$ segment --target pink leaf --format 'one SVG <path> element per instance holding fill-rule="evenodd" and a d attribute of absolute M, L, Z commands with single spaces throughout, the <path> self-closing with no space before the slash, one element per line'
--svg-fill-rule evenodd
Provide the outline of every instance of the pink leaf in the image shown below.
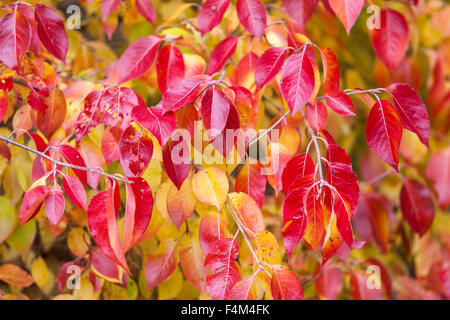
<path fill-rule="evenodd" d="M 161 92 L 164 93 L 167 89 L 172 87 L 182 80 L 184 77 L 185 70 L 185 66 L 182 53 L 180 49 L 172 44 L 170 44 L 163 47 L 160 51 L 158 56 L 156 65 L 158 80 L 158 85 Z"/>
<path fill-rule="evenodd" d="M 282 183 L 285 194 L 289 194 L 293 190 L 299 187 L 308 188 L 313 184 L 314 178 L 315 166 L 310 155 L 306 153 L 298 155 L 289 160 L 283 171 L 282 176 Z"/>
<path fill-rule="evenodd" d="M 282 0 L 283 5 L 286 9 L 290 16 L 292 16 L 299 24 L 301 29 L 305 29 L 306 24 L 313 14 L 317 7 L 319 0 Z"/>
<path fill-rule="evenodd" d="M 178 264 L 179 260 L 177 249 L 177 242 L 171 240 L 167 240 L 159 245 L 164 249 L 164 252 L 159 252 L 150 254 L 147 260 L 145 268 L 145 274 L 147 282 L 147 289 L 150 290 L 155 287 L 156 287 L 168 278 L 175 270 Z"/>
<path fill-rule="evenodd" d="M 122 169 L 125 175 L 133 177 L 136 176 L 141 176 L 147 167 L 152 157 L 153 151 L 153 142 L 149 137 L 143 136 L 135 130 L 133 126 L 129 126 L 123 133 L 120 142 L 120 161 Z"/>
<path fill-rule="evenodd" d="M 281 266 L 275 266 L 273 270 L 271 281 L 271 292 L 274 300 L 304 300 L 301 284 L 294 272 Z"/>
<path fill-rule="evenodd" d="M 18 67 L 22 58 L 30 46 L 32 33 L 31 35 L 31 27 L 28 21 L 22 13 L 17 10 L 17 6 L 14 6 L 13 12 L 5 14 L 0 20 L 0 60 L 9 68 L 17 70 Z"/>
<path fill-rule="evenodd" d="M 230 106 L 231 102 L 225 95 L 225 94 L 214 87 L 207 90 L 202 100 L 201 105 L 201 114 L 204 125 L 206 129 L 210 131 L 208 135 L 211 140 L 220 134 L 225 127 L 230 110 Z"/>
<path fill-rule="evenodd" d="M 212 52 L 210 57 L 209 62 L 207 69 L 207 74 L 212 75 L 221 70 L 227 61 L 233 54 L 236 48 L 237 42 L 240 38 L 231 36 L 227 38 L 218 44 Z"/>
<path fill-rule="evenodd" d="M 203 80 L 199 78 L 186 78 L 181 81 L 174 86 L 168 88 L 166 92 L 164 92 L 162 99 L 162 105 L 164 113 L 171 112 L 175 112 L 182 107 L 194 101 L 200 91 Z"/>
<path fill-rule="evenodd" d="M 253 35 L 259 38 L 263 36 L 267 21 L 266 15 L 266 11 L 264 5 L 258 0 L 237 0 L 237 5 L 236 3 L 238 17 L 242 25 Z"/>
<path fill-rule="evenodd" d="M 304 50 L 301 53 L 292 55 L 284 64 L 281 76 L 281 90 L 283 98 L 285 99 L 293 115 L 303 107 L 312 97 L 315 89 L 315 77 L 313 67 Z"/>
<path fill-rule="evenodd" d="M 198 26 L 202 34 L 203 35 L 211 30 L 220 23 L 225 12 L 229 5 L 230 0 L 207 0 L 203 5 L 200 10 L 198 17 Z"/>
<path fill-rule="evenodd" d="M 151 23 L 154 24 L 156 20 L 156 12 L 154 7 L 150 1 L 151 0 L 136 0 L 136 8 L 139 13 L 146 19 Z"/>
<path fill-rule="evenodd" d="M 40 209 L 45 198 L 46 198 L 50 191 L 50 190 L 46 185 L 41 185 L 29 190 L 24 194 L 20 208 L 19 213 L 19 217 L 22 228 L 24 224 L 36 216 Z"/>
<path fill-rule="evenodd" d="M 446 206 L 450 204 L 450 148 L 446 148 L 448 149 L 441 150 L 431 155 L 427 165 L 426 176 L 434 181 L 434 186 L 438 194 L 438 201 L 440 206 L 444 208 Z"/>
<path fill-rule="evenodd" d="M 380 28 L 375 28 L 370 31 L 370 35 L 373 47 L 377 55 L 384 64 L 390 69 L 395 68 L 404 58 L 408 48 L 410 35 L 409 32 L 409 28 L 406 20 L 400 12 L 390 9 L 381 11 L 380 20 L 381 23 Z"/>
<path fill-rule="evenodd" d="M 325 104 L 319 101 L 318 101 L 314 104 L 308 104 L 305 111 L 306 119 L 308 122 L 310 126 L 314 131 L 319 132 L 324 128 L 327 122 L 328 117 L 328 113 Z"/>
<path fill-rule="evenodd" d="M 153 206 L 153 199 L 152 192 L 148 184 L 144 179 L 136 177 L 127 178 L 133 182 L 130 184 L 126 184 L 126 206 L 124 219 L 123 236 L 123 247 L 125 252 L 135 245 L 140 239 L 149 225 L 151 219 Z"/>
<path fill-rule="evenodd" d="M 255 71 L 255 83 L 258 90 L 260 89 L 272 79 L 275 77 L 281 68 L 285 59 L 288 49 L 286 48 L 273 47 L 264 52 L 262 56 L 258 60 L 256 64 Z"/>
<path fill-rule="evenodd" d="M 65 63 L 69 44 L 67 35 L 62 18 L 52 9 L 44 5 L 36 4 L 35 11 L 35 19 L 37 23 L 37 32 L 40 39 L 45 48 L 54 56 Z"/>
<path fill-rule="evenodd" d="M 405 179 L 403 182 L 403 186 L 401 190 L 400 199 L 402 212 L 405 219 L 408 223 L 413 231 L 422 235 L 430 228 L 434 219 L 435 213 L 432 195 L 429 189 L 421 183 L 415 180 L 409 179 Z"/>
<path fill-rule="evenodd" d="M 116 188 L 110 185 L 117 182 L 108 180 L 109 182 L 109 187 L 104 191 L 97 193 L 90 201 L 87 212 L 88 216 L 88 223 L 91 234 L 95 242 L 101 251 L 108 257 L 127 271 L 129 272 L 120 239 L 117 222 L 117 214 L 118 208 L 115 204 L 115 195 L 114 195 Z"/>
<path fill-rule="evenodd" d="M 354 107 L 352 99 L 345 93 L 342 91 L 337 90 L 332 93 L 327 94 L 326 99 L 327 105 L 335 112 L 344 116 L 353 116 L 355 115 L 354 111 Z"/>
<path fill-rule="evenodd" d="M 111 14 L 117 9 L 121 2 L 121 0 L 102 0 L 101 3 L 100 8 L 102 16 L 102 20 L 105 21 L 106 21 Z"/>
<path fill-rule="evenodd" d="M 161 38 L 154 36 L 147 36 L 139 39 L 132 43 L 125 51 L 119 59 L 117 68 L 118 70 L 118 82 L 121 83 L 140 77 L 148 71 L 153 63 L 157 50 L 161 42 Z"/>
<path fill-rule="evenodd" d="M 163 152 L 163 164 L 167 174 L 169 178 L 179 190 L 182 184 L 189 174 L 191 160 L 188 146 L 182 136 L 180 136 L 181 141 L 169 140 L 164 147 Z"/>
<path fill-rule="evenodd" d="M 106 129 L 103 135 L 102 140 L 102 145 L 101 147 L 103 156 L 105 160 L 107 165 L 114 161 L 120 160 L 120 149 L 119 145 L 120 139 L 122 135 L 122 130 L 118 127 L 111 127 Z"/>
<path fill-rule="evenodd" d="M 48 218 L 53 225 L 57 225 L 64 213 L 65 207 L 65 203 L 64 194 L 61 189 L 61 187 L 56 183 L 50 190 L 50 192 L 45 199 L 45 212 Z"/>
<path fill-rule="evenodd" d="M 430 133 L 430 123 L 426 107 L 417 92 L 407 84 L 396 83 L 391 85 L 388 89 L 392 94 L 394 105 L 402 121 L 403 127 L 415 133 L 416 133 L 420 140 L 424 145 L 428 146 L 428 142 Z"/>
<path fill-rule="evenodd" d="M 175 114 L 171 112 L 167 113 L 163 115 L 163 111 L 160 105 L 148 108 L 144 106 L 138 106 L 133 109 L 132 116 L 134 120 L 151 133 L 158 141 L 160 145 L 164 145 L 170 137 L 175 129 L 176 129 L 177 121 Z"/>
<path fill-rule="evenodd" d="M 69 164 L 77 166 L 86 168 L 86 166 L 84 160 L 78 150 L 68 145 L 58 145 L 58 150 L 62 153 L 66 160 Z M 74 169 L 72 169 L 77 176 L 81 181 L 83 184 L 87 184 L 87 174 L 85 170 L 72 168 Z"/>
<path fill-rule="evenodd" d="M 68 197 L 72 202 L 83 210 L 86 210 L 86 201 L 87 199 L 86 192 L 82 184 L 78 178 L 68 175 L 64 175 L 63 178 L 63 186 L 64 190 Z"/>

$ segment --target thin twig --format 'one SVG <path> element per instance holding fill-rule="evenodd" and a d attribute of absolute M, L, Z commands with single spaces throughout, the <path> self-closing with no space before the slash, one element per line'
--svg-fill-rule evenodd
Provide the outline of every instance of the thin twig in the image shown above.
<path fill-rule="evenodd" d="M 73 169 L 81 170 L 98 174 L 119 181 L 126 183 L 131 183 L 133 182 L 115 175 L 109 174 L 94 168 L 89 168 L 68 163 L 57 160 L 49 156 L 44 153 L 17 142 L 9 138 L 0 135 L 0 140 L 5 142 L 5 143 L 14 145 L 33 153 L 52 162 L 53 164 L 66 167 Z"/>
<path fill-rule="evenodd" d="M 240 232 L 243 236 L 244 239 L 256 262 L 258 266 L 258 269 L 262 269 L 263 270 L 270 276 L 271 276 L 269 272 L 264 268 L 263 267 L 263 263 L 260 261 L 248 239 L 248 238 L 243 228 L 238 220 L 235 216 L 227 200 L 226 204 L 229 211 L 234 220 L 237 225 Z"/>

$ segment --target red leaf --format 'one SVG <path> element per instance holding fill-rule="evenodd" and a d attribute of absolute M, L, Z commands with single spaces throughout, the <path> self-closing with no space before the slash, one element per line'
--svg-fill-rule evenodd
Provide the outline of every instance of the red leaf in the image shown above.
<path fill-rule="evenodd" d="M 207 74 L 212 75 L 221 70 L 227 61 L 233 54 L 236 48 L 237 42 L 240 38 L 231 36 L 227 38 L 218 44 L 212 52 L 210 57 L 209 62 L 207 69 Z"/>
<path fill-rule="evenodd" d="M 284 247 L 290 259 L 296 246 L 300 241 L 304 235 L 307 225 L 307 217 L 305 213 L 304 201 L 304 197 L 306 193 L 306 189 L 302 188 L 298 188 L 290 192 L 284 200 L 282 210 L 284 225 L 282 230 L 282 234 L 284 242 Z"/>
<path fill-rule="evenodd" d="M 0 20 L 0 60 L 9 68 L 17 70 L 23 56 L 29 48 L 31 41 L 31 27 L 24 15 L 17 10 L 17 6 L 14 6 L 13 12 L 5 14 Z"/>
<path fill-rule="evenodd" d="M 350 294 L 352 299 L 357 300 L 384 300 L 384 295 L 382 290 L 374 288 L 369 288 L 367 284 L 368 282 L 368 277 L 364 273 L 360 272 L 356 272 L 352 274 L 350 281 Z"/>
<path fill-rule="evenodd" d="M 121 2 L 121 0 L 102 0 L 101 3 L 100 8 L 102 16 L 102 21 L 106 21 L 111 14 L 117 9 Z"/>
<path fill-rule="evenodd" d="M 292 55 L 284 64 L 281 76 L 281 90 L 283 97 L 287 103 L 293 115 L 303 107 L 312 97 L 315 89 L 315 77 L 313 67 L 304 49 L 301 53 Z"/>
<path fill-rule="evenodd" d="M 170 137 L 175 129 L 177 124 L 176 120 L 176 116 L 171 112 L 163 115 L 163 111 L 160 105 L 148 108 L 144 106 L 138 106 L 133 109 L 132 116 L 134 120 L 151 133 L 158 141 L 160 145 L 164 145 Z"/>
<path fill-rule="evenodd" d="M 240 269 L 238 264 L 234 261 L 237 257 L 239 250 L 239 246 L 235 240 L 230 238 L 225 238 L 216 241 L 212 253 L 208 254 L 205 260 L 205 266 L 212 270 L 214 273 L 206 278 L 207 287 L 206 288 L 209 295 L 215 300 L 227 300 L 232 289 L 237 282 L 242 278 Z"/>
<path fill-rule="evenodd" d="M 385 100 L 381 100 L 381 104 L 377 101 L 370 111 L 365 128 L 365 132 L 366 140 L 371 150 L 387 163 L 395 169 L 398 170 L 398 162 L 399 160 L 398 151 L 402 135 L 402 125 L 401 120 L 391 103 Z"/>
<path fill-rule="evenodd" d="M 311 247 L 315 251 L 322 242 L 323 242 L 325 234 L 324 221 L 324 216 L 322 203 L 321 203 L 318 190 L 314 189 L 310 189 L 303 199 L 304 205 L 304 209 L 306 214 L 307 224 L 303 238 Z"/>
<path fill-rule="evenodd" d="M 240 222 L 244 229 L 251 234 L 255 234 L 265 230 L 264 218 L 260 209 L 257 205 L 254 199 L 245 193 L 238 193 L 234 192 L 229 194 L 227 200 L 230 205 L 230 208 L 234 215 Z"/>
<path fill-rule="evenodd" d="M 354 107 L 352 99 L 345 93 L 342 91 L 337 90 L 332 93 L 327 94 L 326 99 L 327 105 L 335 112 L 344 116 L 353 116 L 355 115 L 354 111 Z"/>
<path fill-rule="evenodd" d="M 284 62 L 288 49 L 286 48 L 273 47 L 264 52 L 258 60 L 256 64 L 255 71 L 255 83 L 258 90 L 259 90 L 272 79 L 275 77 L 281 68 Z"/>
<path fill-rule="evenodd" d="M 338 230 L 343 239 L 347 244 L 351 248 L 353 244 L 353 233 L 351 223 L 350 224 L 351 214 L 347 209 L 343 200 L 336 192 L 334 198 L 333 211 L 336 216 L 336 222 Z"/>
<path fill-rule="evenodd" d="M 254 164 L 248 161 L 247 160 L 244 166 L 239 173 L 236 179 L 235 184 L 235 192 L 244 192 L 251 196 L 256 202 L 261 209 L 263 205 L 267 180 L 266 176 L 261 174 L 262 166 L 258 163 Z"/>
<path fill-rule="evenodd" d="M 181 135 L 178 141 L 173 140 L 169 140 L 164 147 L 162 155 L 163 157 L 163 164 L 166 171 L 167 175 L 177 188 L 179 190 L 185 180 L 189 174 L 191 161 L 190 154 L 188 146 L 186 142 L 183 138 Z"/>
<path fill-rule="evenodd" d="M 330 6 L 338 17 L 344 26 L 349 35 L 351 29 L 356 21 L 366 1 L 364 0 L 329 0 Z"/>
<path fill-rule="evenodd" d="M 148 71 L 153 63 L 157 50 L 161 42 L 161 38 L 154 36 L 147 36 L 139 39 L 132 43 L 125 51 L 119 59 L 117 68 L 118 72 L 118 82 L 121 83 L 140 77 Z"/>
<path fill-rule="evenodd" d="M 220 23 L 225 12 L 229 5 L 230 0 L 207 0 L 203 5 L 200 10 L 198 17 L 198 26 L 202 34 L 203 35 L 211 30 Z"/>
<path fill-rule="evenodd" d="M 125 258 L 123 249 L 120 240 L 117 222 L 117 215 L 118 207 L 115 202 L 115 192 L 116 188 L 110 185 L 117 183 L 114 181 L 109 181 L 110 186 L 107 189 L 96 194 L 90 201 L 87 212 L 88 216 L 88 223 L 91 234 L 95 242 L 99 248 L 105 255 L 130 273 Z"/>
<path fill-rule="evenodd" d="M 154 7 L 150 1 L 151 0 L 136 0 L 136 8 L 139 13 L 146 19 L 151 23 L 154 24 L 156 20 L 156 12 Z"/>
<path fill-rule="evenodd" d="M 281 266 L 275 266 L 273 270 L 271 281 L 271 289 L 272 295 L 274 300 L 304 300 L 301 284 L 294 272 Z"/>
<path fill-rule="evenodd" d="M 308 188 L 313 184 L 314 180 L 315 166 L 313 161 L 311 157 L 307 153 L 303 153 L 294 157 L 290 159 L 283 171 L 282 178 L 283 189 L 285 194 L 289 194 L 293 190 L 299 187 Z"/>
<path fill-rule="evenodd" d="M 359 188 L 357 176 L 350 165 L 344 163 L 334 162 L 328 162 L 327 165 L 327 174 L 326 178 L 330 185 L 334 187 L 345 202 L 348 202 L 348 206 L 352 215 L 355 211 L 358 203 L 359 193 Z"/>
<path fill-rule="evenodd" d="M 148 226 L 151 219 L 153 206 L 153 199 L 152 192 L 148 184 L 144 179 L 136 177 L 129 177 L 127 178 L 133 182 L 130 184 L 126 184 L 126 204 L 124 220 L 123 235 L 123 247 L 125 252 L 136 244 L 141 238 Z"/>
<path fill-rule="evenodd" d="M 258 0 L 237 0 L 237 12 L 239 20 L 244 27 L 248 31 L 253 35 L 259 38 L 263 36 L 267 21 L 266 13 L 264 5 Z"/>
<path fill-rule="evenodd" d="M 149 137 L 143 136 L 135 130 L 133 126 L 129 126 L 123 133 L 120 142 L 120 161 L 123 172 L 127 176 L 141 176 L 147 167 L 152 157 L 153 151 L 153 142 Z"/>
<path fill-rule="evenodd" d="M 252 285 L 254 286 L 255 275 L 252 275 L 242 280 L 235 284 L 230 293 L 229 299 L 232 300 L 255 300 L 256 298 L 253 294 L 251 288 L 252 290 Z"/>
<path fill-rule="evenodd" d="M 236 283 L 240 281 L 242 277 L 241 272 L 238 265 L 235 261 L 231 261 L 228 265 L 223 267 L 227 270 L 223 272 L 217 272 L 213 274 L 207 276 L 206 281 L 207 285 L 206 290 L 213 300 L 228 300 L 232 289 Z"/>
<path fill-rule="evenodd" d="M 68 39 L 62 18 L 52 9 L 44 5 L 36 4 L 35 9 L 35 19 L 37 23 L 37 33 L 44 47 L 54 56 L 65 63 L 68 49 Z"/>
<path fill-rule="evenodd" d="M 221 133 L 215 137 L 212 143 L 216 149 L 220 151 L 225 158 L 226 158 L 228 154 L 233 148 L 237 143 L 239 134 L 241 133 L 240 128 L 240 116 L 238 111 L 235 105 L 230 101 L 230 107 L 227 120 L 226 121 L 225 126 Z M 214 133 L 214 129 L 212 132 Z"/>
<path fill-rule="evenodd" d="M 72 278 L 74 273 L 76 272 L 76 269 L 81 270 L 85 268 L 79 265 L 78 266 L 79 260 L 73 260 L 75 261 L 70 261 L 65 263 L 59 268 L 58 275 L 56 281 L 59 289 L 61 293 L 63 293 L 68 283 L 69 278 Z"/>
<path fill-rule="evenodd" d="M 328 48 L 322 48 L 320 49 L 322 59 L 324 78 L 324 90 L 326 94 L 329 94 L 339 90 L 340 70 L 336 55 Z"/>
<path fill-rule="evenodd" d="M 384 64 L 390 69 L 395 68 L 403 59 L 408 48 L 410 35 L 409 32 L 409 28 L 406 20 L 400 12 L 390 9 L 382 10 L 380 14 L 380 28 L 375 28 L 369 32 L 370 34 L 372 45 L 377 55 Z"/>
<path fill-rule="evenodd" d="M 326 264 L 321 268 L 326 268 L 320 271 L 316 270 L 321 273 L 319 277 L 315 280 L 315 285 L 317 293 L 322 297 L 329 300 L 335 300 L 341 292 L 343 285 L 343 277 L 342 272 L 339 268 L 331 267 L 330 268 L 330 264 Z"/>
<path fill-rule="evenodd" d="M 180 49 L 172 44 L 170 44 L 163 47 L 160 51 L 158 56 L 156 65 L 158 80 L 158 85 L 161 92 L 164 93 L 167 89 L 172 87 L 182 80 L 184 77 L 185 70 L 185 66 L 182 53 Z"/>
<path fill-rule="evenodd" d="M 39 152 L 44 152 L 47 148 L 47 144 L 41 136 L 35 133 L 31 132 L 27 132 L 28 134 L 35 144 L 36 148 Z"/>
<path fill-rule="evenodd" d="M 64 175 L 63 178 L 63 186 L 64 190 L 68 197 L 72 202 L 83 210 L 85 211 L 86 209 L 86 200 L 87 198 L 85 190 L 82 184 L 78 178 L 68 175 Z"/>
<path fill-rule="evenodd" d="M 407 84 L 399 83 L 391 84 L 388 89 L 392 94 L 394 105 L 402 121 L 403 127 L 417 134 L 420 140 L 424 145 L 428 146 L 428 143 L 430 131 L 430 123 L 426 107 L 417 92 Z"/>
<path fill-rule="evenodd" d="M 433 154 L 430 158 L 427 165 L 426 173 L 427 177 L 434 181 L 434 186 L 438 194 L 438 202 L 440 206 L 444 208 L 446 206 L 450 204 L 450 148 L 446 148 L 448 149 L 441 150 Z"/>
<path fill-rule="evenodd" d="M 305 112 L 306 118 L 311 128 L 316 132 L 320 132 L 325 126 L 327 122 L 328 117 L 328 113 L 325 104 L 319 101 L 318 101 L 314 104 L 307 104 Z"/>
<path fill-rule="evenodd" d="M 20 208 L 19 213 L 19 217 L 21 226 L 23 227 L 23 225 L 36 216 L 40 209 L 45 198 L 46 198 L 50 191 L 48 187 L 44 185 L 40 185 L 33 188 L 29 190 L 24 194 Z"/>
<path fill-rule="evenodd" d="M 150 290 L 160 284 L 168 278 L 175 270 L 177 266 L 179 259 L 177 251 L 177 242 L 169 239 L 160 244 L 160 248 L 164 251 L 150 254 L 147 260 L 145 268 L 145 274 L 147 282 L 147 289 Z"/>
<path fill-rule="evenodd" d="M 389 242 L 390 231 L 389 224 L 389 216 L 392 215 L 392 209 L 390 204 L 387 198 L 382 195 L 376 194 L 367 194 L 362 197 L 363 203 L 367 210 L 372 232 L 376 242 L 379 247 L 381 252 L 386 253 L 388 248 Z"/>
<path fill-rule="evenodd" d="M 215 246 L 215 242 L 220 239 L 225 237 L 226 233 L 226 221 L 219 216 L 207 215 L 201 218 L 199 232 L 199 240 L 201 248 L 204 254 L 207 255 L 214 250 Z"/>
<path fill-rule="evenodd" d="M 186 78 L 181 81 L 174 86 L 168 88 L 166 92 L 164 92 L 162 99 L 162 107 L 165 113 L 172 111 L 175 112 L 182 107 L 194 101 L 200 91 L 203 80 L 200 78 Z"/>
<path fill-rule="evenodd" d="M 225 127 L 230 110 L 231 101 L 226 97 L 224 93 L 218 90 L 214 87 L 207 90 L 201 102 L 201 114 L 204 125 L 207 130 L 209 130 L 208 135 L 211 141 L 222 132 Z"/>
<path fill-rule="evenodd" d="M 328 140 L 328 146 L 327 155 L 326 157 L 329 162 L 336 162 L 344 164 L 351 166 L 351 162 L 350 158 L 345 150 L 341 147 L 335 144 L 331 144 Z"/>
<path fill-rule="evenodd" d="M 118 283 L 122 282 L 123 275 L 118 266 L 115 262 L 102 253 L 102 251 L 96 248 L 91 254 L 90 260 L 92 269 L 95 274 L 103 279 L 113 282 L 118 282 Z"/>
<path fill-rule="evenodd" d="M 431 227 L 435 214 L 434 204 L 430 190 L 423 184 L 415 180 L 409 179 L 404 179 L 400 197 L 401 207 L 404 219 L 407 221 L 413 231 L 422 235 Z"/>
<path fill-rule="evenodd" d="M 286 8 L 288 13 L 297 21 L 302 29 L 304 29 L 306 24 L 316 9 L 318 4 L 319 0 L 307 0 L 309 1 L 303 0 L 302 1 L 296 0 L 283 0 L 282 2 L 284 7 Z"/>
<path fill-rule="evenodd" d="M 68 145 L 60 145 L 59 144 L 58 149 L 63 155 L 68 163 L 74 165 L 82 167 L 86 167 L 85 163 L 79 151 L 72 147 Z M 77 176 L 81 181 L 83 184 L 87 184 L 87 174 L 85 170 L 77 169 L 72 169 Z"/>
<path fill-rule="evenodd" d="M 191 246 L 187 248 L 180 247 L 179 251 L 180 259 L 180 265 L 182 269 L 184 275 L 189 282 L 193 285 L 203 294 L 206 289 L 206 270 L 204 264 L 205 257 L 199 245 L 198 240 L 194 239 L 191 239 Z"/>
<path fill-rule="evenodd" d="M 48 218 L 53 225 L 57 225 L 64 213 L 65 207 L 65 203 L 64 194 L 61 189 L 61 187 L 56 183 L 50 190 L 49 194 L 45 199 L 45 212 Z"/>
<path fill-rule="evenodd" d="M 118 127 L 110 127 L 105 130 L 102 139 L 102 145 L 101 147 L 103 156 L 105 160 L 107 165 L 114 161 L 120 160 L 120 149 L 119 145 L 122 134 L 122 130 Z"/>

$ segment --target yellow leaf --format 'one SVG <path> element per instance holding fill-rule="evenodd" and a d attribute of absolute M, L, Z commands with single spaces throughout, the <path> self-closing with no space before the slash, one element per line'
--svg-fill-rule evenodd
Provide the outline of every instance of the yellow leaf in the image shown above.
<path fill-rule="evenodd" d="M 194 193 L 198 200 L 204 203 L 209 205 L 214 206 L 220 211 L 226 200 L 228 192 L 229 187 L 229 183 L 228 179 L 226 175 L 223 171 L 218 168 L 214 167 L 209 167 L 204 170 L 199 171 L 194 175 L 192 183 L 192 188 Z"/>
<path fill-rule="evenodd" d="M 179 269 L 178 267 L 175 271 L 168 279 L 158 286 L 158 299 L 162 300 L 165 299 L 170 299 L 176 297 L 181 290 L 184 282 L 182 274 Z"/>
<path fill-rule="evenodd" d="M 32 264 L 31 267 L 31 272 L 32 276 L 35 281 L 35 282 L 40 288 L 44 287 L 51 278 L 52 277 L 45 261 L 42 257 L 38 257 L 40 258 L 35 259 Z"/>
<path fill-rule="evenodd" d="M 89 249 L 88 245 L 92 244 L 91 243 L 91 239 L 88 233 L 82 228 L 72 228 L 69 233 L 68 235 L 67 242 L 69 248 L 72 252 L 72 253 L 78 257 L 81 257 L 85 255 L 85 254 Z"/>

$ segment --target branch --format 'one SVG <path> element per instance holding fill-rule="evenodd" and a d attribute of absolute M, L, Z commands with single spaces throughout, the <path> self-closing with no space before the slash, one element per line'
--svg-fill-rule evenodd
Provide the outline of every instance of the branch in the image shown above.
<path fill-rule="evenodd" d="M 230 212 L 230 213 L 238 227 L 239 232 L 242 234 L 245 241 L 248 247 L 252 254 L 252 255 L 256 262 L 258 266 L 258 270 L 263 270 L 271 277 L 270 273 L 262 266 L 266 263 L 264 263 L 260 261 L 253 248 L 249 241 L 247 236 L 242 226 L 238 220 L 235 216 L 227 200 L 227 202 L 226 203 L 227 207 Z M 234 203 L 233 204 L 235 207 Z"/>
<path fill-rule="evenodd" d="M 68 168 L 81 170 L 98 174 L 119 181 L 126 183 L 131 183 L 133 182 L 115 175 L 109 174 L 94 168 L 89 168 L 71 164 L 54 159 L 44 153 L 17 142 L 9 138 L 0 135 L 0 140 L 8 144 L 12 144 L 37 155 L 48 160 L 56 165 L 63 166 Z"/>

